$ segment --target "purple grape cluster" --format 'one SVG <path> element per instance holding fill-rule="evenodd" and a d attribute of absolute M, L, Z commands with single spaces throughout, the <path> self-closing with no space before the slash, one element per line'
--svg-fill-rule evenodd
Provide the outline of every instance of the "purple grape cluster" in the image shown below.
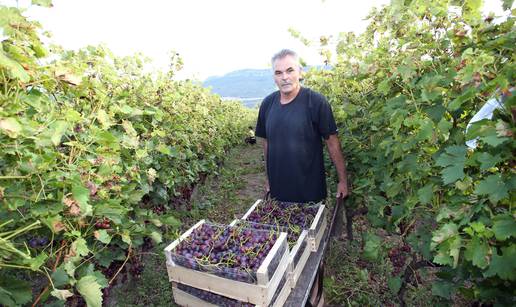
<path fill-rule="evenodd" d="M 197 270 L 209 272 L 217 275 L 235 280 L 251 283 L 256 283 L 256 272 L 261 264 L 276 241 L 278 236 L 276 232 L 270 231 L 262 231 L 241 227 L 243 226 L 235 227 L 214 225 L 206 223 L 196 229 L 184 240 L 177 246 L 172 257 L 174 262 L 185 267 Z"/>
<path fill-rule="evenodd" d="M 28 242 L 29 246 L 32 248 L 41 248 L 45 246 L 49 243 L 49 241 L 47 237 L 34 237 L 28 240 Z"/>
<path fill-rule="evenodd" d="M 237 307 L 252 307 L 256 305 L 249 303 L 240 301 L 233 299 L 220 295 L 207 291 L 192 287 L 182 284 L 178 284 L 178 289 L 190 294 L 204 301 L 218 306 Z"/>
<path fill-rule="evenodd" d="M 290 247 L 292 247 L 296 242 L 303 229 L 308 229 L 314 220 L 318 210 L 318 206 L 314 205 L 283 202 L 273 200 L 269 200 L 258 204 L 253 212 L 248 215 L 247 220 L 256 223 L 275 225 L 282 231 L 286 230 L 288 234 L 287 238 Z"/>

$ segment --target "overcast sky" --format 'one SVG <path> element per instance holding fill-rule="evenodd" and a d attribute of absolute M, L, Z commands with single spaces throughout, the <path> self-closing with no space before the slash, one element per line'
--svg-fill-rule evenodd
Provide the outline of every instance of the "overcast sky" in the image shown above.
<path fill-rule="evenodd" d="M 75 49 L 91 44 L 105 43 L 116 55 L 130 55 L 136 52 L 141 52 L 153 59 L 155 67 L 166 67 L 169 52 L 174 49 L 182 56 L 184 63 L 183 77 L 191 77 L 202 80 L 211 75 L 222 75 L 233 70 L 248 68 L 268 68 L 271 55 L 283 48 L 295 49 L 309 64 L 316 65 L 322 62 L 316 48 L 306 48 L 288 33 L 288 28 L 294 28 L 307 38 L 316 39 L 322 35 L 336 35 L 340 32 L 354 31 L 358 32 L 363 31 L 367 23 L 364 19 L 373 6 L 379 7 L 390 2 L 389 0 L 362 0 L 356 1 L 334 0 L 187 0 L 180 1 L 174 0 L 53 0 L 53 8 L 42 8 L 30 5 L 30 0 L 19 0 L 19 7 L 28 8 L 26 15 L 41 22 L 44 28 L 53 34 L 52 41 L 69 49 Z M 485 0 L 486 6 L 497 7 L 499 0 Z M 16 1 L 8 0 L 0 0 L 4 4 L 16 5 Z"/>

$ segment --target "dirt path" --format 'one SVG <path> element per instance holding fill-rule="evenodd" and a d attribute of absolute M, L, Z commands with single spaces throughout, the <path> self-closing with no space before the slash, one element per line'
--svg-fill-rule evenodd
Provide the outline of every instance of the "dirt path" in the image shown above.
<path fill-rule="evenodd" d="M 236 147 L 229 152 L 225 163 L 220 169 L 218 175 L 208 177 L 205 183 L 196 187 L 193 192 L 191 202 L 194 208 L 208 208 L 208 213 L 205 218 L 218 223 L 230 223 L 233 219 L 241 217 L 250 206 L 258 199 L 263 198 L 264 194 L 265 175 L 264 166 L 262 145 L 260 139 L 256 145 L 243 145 Z"/>

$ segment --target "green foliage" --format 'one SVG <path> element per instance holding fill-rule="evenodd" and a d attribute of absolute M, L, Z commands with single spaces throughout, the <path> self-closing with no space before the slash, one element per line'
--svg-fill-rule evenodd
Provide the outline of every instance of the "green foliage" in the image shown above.
<path fill-rule="evenodd" d="M 449 299 L 457 289 L 470 298 L 487 303 L 510 304 L 516 290 L 514 265 L 508 262 L 515 249 L 516 213 L 514 206 L 516 193 L 515 159 L 516 105 L 514 95 L 509 89 L 514 86 L 514 48 L 516 41 L 513 15 L 495 23 L 491 17 L 483 18 L 480 12 L 481 1 L 393 1 L 391 5 L 379 10 L 373 10 L 369 16 L 370 24 L 366 32 L 360 36 L 343 32 L 336 43 L 337 60 L 331 71 L 312 71 L 306 78 L 307 85 L 324 93 L 332 105 L 340 129 L 342 143 L 354 187 L 351 203 L 368 207 L 368 218 L 373 225 L 403 236 L 412 246 L 416 259 L 428 259 L 448 270 L 432 288 L 434 294 Z M 473 115 L 492 97 L 502 102 L 503 107 L 495 111 L 492 119 L 479 121 L 467 127 Z M 373 241 L 367 240 L 364 253 L 372 256 Z M 471 149 L 464 142 L 476 138 L 477 148 Z M 391 290 L 400 289 L 393 278 L 389 283 Z M 513 1 L 506 1 L 503 5 L 506 10 Z M 429 243 L 422 244 L 421 240 L 432 237 Z M 462 9 L 453 8 L 458 3 Z"/>
<path fill-rule="evenodd" d="M 199 180 L 199 176 L 215 170 L 229 148 L 243 139 L 249 121 L 255 114 L 235 102 L 225 102 L 193 82 L 173 80 L 174 72 L 150 74 L 145 72 L 145 59 L 141 56 L 118 58 L 103 46 L 90 46 L 77 51 L 64 51 L 57 47 L 47 48 L 38 37 L 38 23 L 26 19 L 18 9 L 0 6 L 0 28 L 6 38 L 1 42 L 0 57 L 0 224 L 5 226 L 0 234 L 0 274 L 13 276 L 18 268 L 35 271 L 55 282 L 48 292 L 64 301 L 73 293 L 80 293 L 90 306 L 100 306 L 102 302 L 101 291 L 105 277 L 98 271 L 84 272 L 89 263 L 106 268 L 113 260 L 122 260 L 142 243 L 145 236 L 159 243 L 164 232 L 176 229 L 182 224 L 173 202 Z M 21 304 L 15 290 L 1 286 L 2 305 Z M 28 246 L 26 242 L 32 238 L 46 238 L 45 244 Z M 24 230 L 23 226 L 41 222 L 44 227 Z M 51 6 L 51 1 L 32 1 L 43 6 Z M 180 67 L 180 59 L 173 59 L 172 67 Z M 8 225 L 2 223 L 9 220 L 16 221 Z M 4 237 L 7 232 L 18 235 Z"/>

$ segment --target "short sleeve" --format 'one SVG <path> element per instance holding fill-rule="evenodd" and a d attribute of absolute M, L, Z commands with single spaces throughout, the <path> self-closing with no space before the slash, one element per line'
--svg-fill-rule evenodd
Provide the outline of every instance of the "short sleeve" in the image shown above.
<path fill-rule="evenodd" d="M 255 133 L 256 137 L 267 138 L 266 131 L 266 115 L 268 107 L 267 107 L 269 102 L 267 98 L 266 97 L 260 106 L 258 117 L 256 125 Z"/>
<path fill-rule="evenodd" d="M 315 109 L 315 114 L 313 114 L 314 124 L 316 125 L 321 136 L 326 140 L 333 134 L 337 134 L 338 130 L 336 124 L 331 107 L 324 96 L 317 93 L 312 93 L 317 103 L 314 103 Z"/>

